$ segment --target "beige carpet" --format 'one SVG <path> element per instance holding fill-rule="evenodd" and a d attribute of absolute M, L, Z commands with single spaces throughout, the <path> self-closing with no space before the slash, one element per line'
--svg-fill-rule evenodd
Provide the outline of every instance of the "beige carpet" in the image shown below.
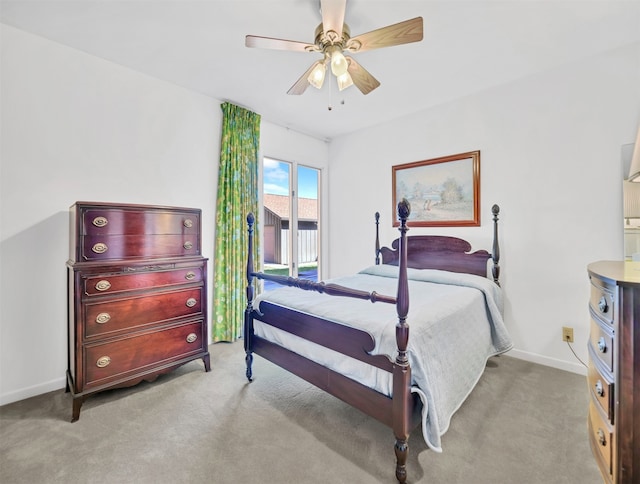
<path fill-rule="evenodd" d="M 62 390 L 0 407 L 0 483 L 245 483 L 394 483 L 393 434 L 388 428 L 257 356 L 254 361 L 255 382 L 248 384 L 244 376 L 244 354 L 241 343 L 211 345 L 212 371 L 205 374 L 201 361 L 192 362 L 153 382 L 91 396 L 84 404 L 78 422 L 71 424 L 71 397 Z M 585 377 L 503 356 L 491 359 L 476 389 L 457 413 L 443 439 L 443 454 L 428 450 L 418 428 L 411 436 L 408 472 L 410 483 L 482 484 L 487 483 L 601 484 L 602 480 L 590 452 L 586 428 L 587 392 Z"/>

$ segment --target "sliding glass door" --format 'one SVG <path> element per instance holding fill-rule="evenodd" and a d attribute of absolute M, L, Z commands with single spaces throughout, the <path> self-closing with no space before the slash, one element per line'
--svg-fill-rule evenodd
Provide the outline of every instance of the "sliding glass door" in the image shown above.
<path fill-rule="evenodd" d="M 299 164 L 264 157 L 263 164 L 263 201 L 264 213 L 262 218 L 264 239 L 264 264 L 265 272 L 318 281 L 320 245 L 320 202 L 319 198 L 320 170 Z M 265 281 L 265 291 L 278 287 Z"/>

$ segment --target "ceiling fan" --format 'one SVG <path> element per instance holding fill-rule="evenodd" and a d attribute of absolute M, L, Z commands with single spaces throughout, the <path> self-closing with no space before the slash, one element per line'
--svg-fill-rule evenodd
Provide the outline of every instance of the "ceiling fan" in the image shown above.
<path fill-rule="evenodd" d="M 322 53 L 324 58 L 315 62 L 296 82 L 286 94 L 301 95 L 309 84 L 320 89 L 324 82 L 327 65 L 336 77 L 340 91 L 354 84 L 365 95 L 377 88 L 381 83 L 352 58 L 344 53 L 354 53 L 421 41 L 423 37 L 423 18 L 418 17 L 371 31 L 351 38 L 348 25 L 344 23 L 346 0 L 320 0 L 322 23 L 316 28 L 314 43 L 310 43 L 250 35 L 246 35 L 245 46 L 250 47 L 303 52 Z"/>

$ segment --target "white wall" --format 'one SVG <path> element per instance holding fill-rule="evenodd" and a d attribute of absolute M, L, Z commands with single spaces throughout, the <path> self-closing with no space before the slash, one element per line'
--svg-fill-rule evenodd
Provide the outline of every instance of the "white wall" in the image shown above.
<path fill-rule="evenodd" d="M 64 387 L 67 366 L 66 317 L 66 261 L 68 257 L 68 207 L 78 200 L 166 205 L 202 208 L 203 217 L 203 255 L 212 259 L 221 119 L 221 102 L 1 24 L 1 112 L 0 219 L 1 223 L 0 268 L 0 405 Z M 308 155 L 319 168 L 327 165 L 326 143 L 286 130 L 282 130 L 262 120 L 262 151 L 283 157 L 301 159 Z M 209 301 L 214 290 L 209 284 Z"/>
<path fill-rule="evenodd" d="M 623 251 L 621 145 L 633 142 L 640 120 L 640 44 L 635 44 L 484 92 L 333 141 L 330 147 L 330 276 L 344 275 L 373 262 L 374 211 L 381 212 L 381 244 L 388 244 L 398 233 L 391 227 L 391 169 L 393 165 L 481 149 L 481 228 L 436 229 L 412 228 L 410 234 L 450 234 L 470 239 L 476 248 L 491 249 L 492 222 L 491 206 L 498 202 L 502 211 L 500 226 L 502 282 L 506 299 L 505 320 L 515 342 L 514 356 L 582 373 L 583 369 L 560 338 L 562 325 L 575 327 L 575 350 L 585 361 L 589 317 L 587 309 L 588 292 L 587 263 L 601 259 L 622 259 Z"/>

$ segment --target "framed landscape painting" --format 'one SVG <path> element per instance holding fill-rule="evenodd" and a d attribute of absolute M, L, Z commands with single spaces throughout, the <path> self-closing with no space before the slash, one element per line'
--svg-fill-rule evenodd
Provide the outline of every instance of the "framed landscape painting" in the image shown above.
<path fill-rule="evenodd" d="M 408 226 L 480 226 L 480 151 L 474 151 L 454 155 L 392 166 L 393 213 L 396 213 L 397 203 L 404 198 L 411 203 L 411 212 L 408 222 Z M 394 217 L 394 226 L 399 226 L 399 221 Z"/>

